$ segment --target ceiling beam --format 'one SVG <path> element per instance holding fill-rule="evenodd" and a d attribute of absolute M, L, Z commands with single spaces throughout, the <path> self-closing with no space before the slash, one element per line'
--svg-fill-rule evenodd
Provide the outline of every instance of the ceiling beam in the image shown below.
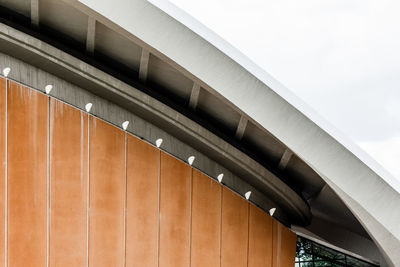
<path fill-rule="evenodd" d="M 95 46 L 95 41 L 96 23 L 96 19 L 93 17 L 89 16 L 88 19 L 87 31 L 86 46 L 86 51 L 91 54 L 95 53 L 94 52 Z"/>
<path fill-rule="evenodd" d="M 240 140 L 241 140 L 244 134 L 245 130 L 247 126 L 248 120 L 246 116 L 244 115 L 242 115 L 240 119 L 239 123 L 237 127 L 235 137 Z"/>
<path fill-rule="evenodd" d="M 38 27 L 39 25 L 39 0 L 31 0 L 31 25 Z"/>
<path fill-rule="evenodd" d="M 142 51 L 140 62 L 139 73 L 139 80 L 143 82 L 146 82 L 148 73 L 148 69 L 149 59 L 150 54 L 149 51 L 143 48 Z"/>
<path fill-rule="evenodd" d="M 192 89 L 189 101 L 189 108 L 193 110 L 195 110 L 197 106 L 199 97 L 200 89 L 200 85 L 196 83 L 194 83 Z"/>
<path fill-rule="evenodd" d="M 288 149 L 286 149 L 278 165 L 278 167 L 280 170 L 284 170 L 287 166 L 293 154 L 293 152 Z"/>

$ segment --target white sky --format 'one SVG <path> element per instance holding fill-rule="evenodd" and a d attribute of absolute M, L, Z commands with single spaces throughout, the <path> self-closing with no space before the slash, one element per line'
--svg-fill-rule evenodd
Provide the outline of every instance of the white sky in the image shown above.
<path fill-rule="evenodd" d="M 395 0 L 274 0 L 169 0 L 185 11 L 233 45 L 291 90 L 351 139 L 358 144 L 400 180 L 400 2 Z"/>

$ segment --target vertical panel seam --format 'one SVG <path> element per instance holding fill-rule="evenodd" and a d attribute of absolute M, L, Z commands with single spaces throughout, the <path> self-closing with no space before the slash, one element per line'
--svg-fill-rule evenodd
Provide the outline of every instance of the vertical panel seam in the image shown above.
<path fill-rule="evenodd" d="M 248 203 L 248 211 L 247 215 L 248 215 L 247 217 L 248 221 L 247 238 L 247 267 L 249 266 L 249 251 L 250 235 L 250 204 L 248 201 L 247 205 Z"/>
<path fill-rule="evenodd" d="M 50 104 L 50 97 L 47 96 L 47 103 L 48 101 L 47 108 L 47 267 L 49 267 L 50 253 L 50 243 L 49 245 L 50 239 L 50 213 L 51 215 L 50 206 L 50 193 L 51 195 L 50 188 L 50 144 L 51 146 L 50 137 Z"/>
<path fill-rule="evenodd" d="M 8 263 L 8 80 L 6 77 L 5 82 L 6 82 L 5 95 L 5 103 L 6 101 L 5 108 L 5 230 L 4 236 L 5 248 L 5 255 L 4 253 L 5 261 L 5 267 L 7 267 Z"/>
<path fill-rule="evenodd" d="M 222 266 L 222 219 L 223 213 L 222 215 L 223 207 L 223 187 L 224 186 L 220 185 L 220 242 L 219 251 L 220 267 Z"/>
<path fill-rule="evenodd" d="M 277 233 L 277 249 L 276 251 L 277 255 L 276 266 L 279 267 L 280 265 L 280 261 L 281 245 L 281 226 L 282 225 L 278 224 Z"/>
<path fill-rule="evenodd" d="M 192 236 L 192 211 L 193 193 L 193 168 L 191 168 L 190 185 L 190 213 L 189 230 L 189 263 L 189 267 L 191 266 L 191 254 Z"/>
<path fill-rule="evenodd" d="M 271 267 L 273 267 L 274 259 L 274 222 L 272 219 L 271 230 L 272 243 L 271 250 Z"/>
<path fill-rule="evenodd" d="M 127 218 L 127 133 L 125 132 L 125 171 L 124 184 L 125 182 L 124 191 L 124 246 L 123 265 L 125 267 L 126 265 L 126 236 Z"/>
<path fill-rule="evenodd" d="M 90 212 L 90 115 L 88 112 L 87 121 L 87 132 L 88 130 L 87 139 L 87 201 L 86 206 L 87 204 L 86 214 L 87 218 L 87 222 L 86 231 L 87 229 L 86 238 L 86 243 L 87 263 L 87 267 L 89 267 L 89 232 Z"/>
<path fill-rule="evenodd" d="M 158 169 L 158 221 L 157 228 L 158 226 L 157 233 L 157 267 L 159 266 L 160 250 L 160 207 L 161 189 L 161 150 L 159 150 Z"/>

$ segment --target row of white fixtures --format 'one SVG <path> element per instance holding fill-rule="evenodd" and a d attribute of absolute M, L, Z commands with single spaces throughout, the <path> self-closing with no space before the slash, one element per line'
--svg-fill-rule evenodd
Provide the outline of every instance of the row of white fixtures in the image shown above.
<path fill-rule="evenodd" d="M 50 94 L 51 90 L 53 89 L 53 85 L 49 84 L 45 86 L 45 92 L 46 94 Z M 10 67 L 7 67 L 3 69 L 3 73 L 4 77 L 8 76 L 11 70 Z M 85 106 L 85 110 L 89 113 L 93 105 L 92 103 L 87 103 Z M 191 167 L 194 162 L 195 158 L 195 156 L 190 156 L 187 161 Z M 160 148 L 163 141 L 164 140 L 160 138 L 155 141 L 157 147 Z M 128 124 L 129 126 L 129 121 L 123 121 L 122 126 L 123 130 L 127 130 Z M 223 178 L 224 174 L 222 173 L 217 176 L 218 183 L 222 183 Z M 253 192 L 249 191 L 245 193 L 245 197 L 248 201 L 252 193 Z M 271 208 L 269 211 L 270 217 L 271 215 L 272 217 L 276 210 L 276 208 Z"/>

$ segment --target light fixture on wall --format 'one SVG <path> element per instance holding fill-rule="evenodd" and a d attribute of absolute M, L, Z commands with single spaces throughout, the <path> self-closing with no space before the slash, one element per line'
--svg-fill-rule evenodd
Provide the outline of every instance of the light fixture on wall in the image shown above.
<path fill-rule="evenodd" d="M 157 142 L 155 142 L 157 147 L 160 148 L 163 141 L 163 140 L 164 139 L 160 138 L 155 141 Z"/>
<path fill-rule="evenodd" d="M 245 197 L 248 201 L 252 192 L 250 191 L 249 191 L 245 193 Z"/>
<path fill-rule="evenodd" d="M 53 88 L 53 85 L 49 84 L 45 86 L 45 93 L 48 94 L 50 93 Z"/>
<path fill-rule="evenodd" d="M 223 179 L 224 174 L 222 173 L 218 175 L 217 178 L 218 182 L 221 183 Z"/>
<path fill-rule="evenodd" d="M 127 130 L 128 124 L 129 126 L 129 121 L 124 121 L 122 124 L 122 126 L 123 130 Z"/>
<path fill-rule="evenodd" d="M 190 156 L 188 159 L 189 166 L 190 165 L 192 165 L 195 159 L 195 156 Z"/>
<path fill-rule="evenodd" d="M 89 112 L 90 112 L 91 109 L 93 105 L 92 103 L 87 103 L 85 106 L 86 111 Z"/>
<path fill-rule="evenodd" d="M 11 70 L 10 67 L 7 67 L 3 69 L 3 73 L 4 77 L 7 77 Z"/>
<path fill-rule="evenodd" d="M 274 212 L 275 214 L 276 208 L 271 208 L 269 211 L 270 216 L 273 216 Z"/>

